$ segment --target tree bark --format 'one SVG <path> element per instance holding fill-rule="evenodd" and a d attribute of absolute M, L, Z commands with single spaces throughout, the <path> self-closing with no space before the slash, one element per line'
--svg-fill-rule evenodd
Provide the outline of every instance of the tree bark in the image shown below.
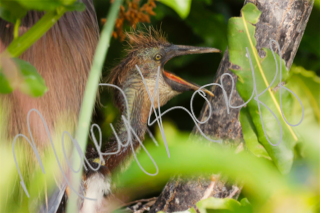
<path fill-rule="evenodd" d="M 246 0 L 245 4 L 250 2 L 256 5 L 262 13 L 256 26 L 255 39 L 258 41 L 256 47 L 260 56 L 265 58 L 265 54 L 262 48 L 269 48 L 269 43 L 270 39 L 274 39 L 279 43 L 281 50 L 283 59 L 285 60 L 286 66 L 289 70 L 292 64 L 307 24 L 314 2 L 313 0 Z M 150 212 L 165 211 L 165 212 L 184 211 L 193 206 L 204 197 L 212 185 L 210 183 L 215 182 L 214 187 L 211 191 L 210 196 L 221 198 L 231 197 L 236 199 L 241 191 L 236 185 L 228 185 L 225 180 L 211 180 L 207 177 L 200 177 L 196 180 L 192 180 L 184 181 L 179 178 L 169 181 L 164 188 Z M 223 93 L 220 87 L 214 86 L 210 89 L 216 96 L 210 99 L 212 110 L 211 117 L 209 114 L 209 108 L 207 104 L 204 105 L 200 115 L 199 120 L 203 121 L 210 117 L 206 124 L 200 125 L 201 130 L 207 135 L 216 138 L 220 138 L 224 140 L 224 145 L 229 145 L 238 146 L 244 143 L 243 138 L 241 125 L 239 121 L 239 117 L 240 109 L 230 109 L 229 115 L 227 112 Z M 228 48 L 225 52 L 215 77 L 214 83 L 220 83 L 220 76 L 225 73 L 231 74 L 236 82 L 237 76 L 229 70 L 232 66 L 229 61 Z M 231 92 L 231 80 L 228 78 L 224 78 L 223 83 L 225 89 L 228 96 L 232 93 L 231 105 L 240 105 L 244 103 L 235 88 Z M 193 134 L 199 135 L 198 129 L 194 128 Z"/>

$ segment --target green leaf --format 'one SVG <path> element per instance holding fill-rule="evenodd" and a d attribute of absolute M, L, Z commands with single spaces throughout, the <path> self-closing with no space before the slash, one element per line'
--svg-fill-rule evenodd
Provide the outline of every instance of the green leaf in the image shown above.
<path fill-rule="evenodd" d="M 85 4 L 81 2 L 75 2 L 74 4 L 65 6 L 65 9 L 68 11 L 84 11 L 86 8 Z"/>
<path fill-rule="evenodd" d="M 158 1 L 166 5 L 176 11 L 179 16 L 183 19 L 184 19 L 188 16 L 190 12 L 191 4 L 192 0 L 160 0 Z"/>
<path fill-rule="evenodd" d="M 258 21 L 261 13 L 254 4 L 249 3 L 244 6 L 241 12 L 241 17 L 231 18 L 228 25 L 228 37 L 230 61 L 233 65 L 232 70 L 238 77 L 237 86 L 237 90 L 242 98 L 245 102 L 250 99 L 254 88 L 252 72 L 248 56 L 246 50 L 247 46 L 251 58 L 254 71 L 257 93 L 255 97 L 266 89 L 271 83 L 275 76 L 276 64 L 273 56 L 271 50 L 267 49 L 263 49 L 265 53 L 265 58 L 260 58 L 256 48 L 255 31 L 255 25 Z M 298 140 L 298 136 L 290 126 L 283 119 L 280 106 L 279 91 L 275 88 L 279 83 L 284 81 L 288 76 L 284 61 L 282 59 L 282 79 L 279 78 L 279 71 L 276 79 L 269 89 L 262 94 L 258 99 L 266 106 L 260 105 L 261 115 L 260 117 L 258 101 L 252 99 L 247 105 L 247 109 L 250 115 L 256 131 L 256 135 L 259 141 L 264 147 L 278 168 L 283 173 L 288 173 L 292 165 L 294 154 L 293 150 Z M 282 90 L 281 99 L 282 97 L 282 106 L 286 118 L 289 120 L 291 109 L 292 108 L 290 95 L 287 90 Z M 276 59 L 279 67 L 279 56 L 275 54 Z M 250 138 L 250 135 L 245 135 L 244 138 Z M 283 135 L 281 136 L 280 126 L 281 126 Z M 275 144 L 280 143 L 275 146 L 269 143 Z M 281 125 L 278 124 L 277 119 Z M 264 125 L 263 130 L 262 121 Z"/>
<path fill-rule="evenodd" d="M 0 93 L 11 93 L 14 89 L 18 89 L 22 92 L 31 96 L 34 97 L 42 96 L 47 90 L 47 88 L 44 81 L 40 75 L 37 71 L 36 68 L 29 63 L 20 59 L 7 57 L 2 55 L 1 59 L 0 78 Z"/>
<path fill-rule="evenodd" d="M 0 66 L 0 93 L 5 94 L 11 93 L 13 90 L 10 85 L 8 80 L 6 79 L 4 73 L 3 75 L 2 71 Z"/>
<path fill-rule="evenodd" d="M 251 210 L 252 213 L 252 207 L 250 203 L 247 198 L 243 198 L 240 202 L 242 206 L 247 208 Z"/>
<path fill-rule="evenodd" d="M 207 212 L 206 209 L 219 209 L 230 210 L 228 211 L 233 212 L 240 213 L 238 212 L 244 213 L 248 213 L 252 212 L 252 209 L 250 209 L 250 206 L 248 206 L 249 203 L 244 202 L 244 206 L 242 206 L 242 203 L 230 198 L 225 198 L 223 199 L 219 198 L 211 197 L 204 200 L 199 201 L 196 205 L 200 211 L 201 212 Z"/>
<path fill-rule="evenodd" d="M 299 138 L 303 139 L 298 141 L 303 147 L 302 151 L 302 156 L 311 155 L 311 153 L 315 153 L 314 154 L 313 158 L 318 159 L 319 155 L 319 149 L 320 141 L 319 137 L 320 121 L 320 79 L 313 71 L 308 71 L 301 67 L 292 66 L 289 79 L 287 81 L 287 87 L 291 90 L 298 96 L 302 103 L 304 111 L 304 116 L 302 121 L 300 125 L 293 128 L 299 134 Z M 291 113 L 293 118 L 292 124 L 295 124 L 299 122 L 301 118 L 302 114 L 302 108 L 300 104 L 298 99 L 291 94 L 291 98 L 293 99 L 293 109 Z M 308 150 L 308 155 L 307 152 L 307 148 Z"/>
<path fill-rule="evenodd" d="M 247 147 L 255 156 L 259 157 L 263 157 L 269 159 L 271 159 L 264 147 L 260 144 L 257 137 L 257 133 L 254 124 L 252 123 L 252 119 L 246 107 L 243 107 L 240 112 L 240 116 L 239 119 L 241 123 L 243 135 Z"/>
<path fill-rule="evenodd" d="M 36 68 L 29 63 L 20 59 L 15 58 L 14 60 L 18 67 L 22 75 L 22 81 L 20 85 L 19 86 L 20 91 L 33 97 L 37 97 L 41 96 L 47 91 L 47 87 L 45 86 L 45 82 L 44 80 L 37 71 Z"/>
<path fill-rule="evenodd" d="M 15 23 L 17 19 L 20 19 L 24 17 L 27 13 L 27 9 L 22 6 L 22 5 L 15 1 L 8 1 L 0 0 L 0 17 L 9 22 L 14 23 Z"/>
<path fill-rule="evenodd" d="M 63 4 L 61 1 L 57 0 L 45 0 L 33 1 L 19 0 L 15 0 L 17 1 L 22 5 L 29 10 L 47 11 L 51 11 L 56 9 L 60 6 L 63 6 Z"/>
<path fill-rule="evenodd" d="M 320 8 L 320 0 L 315 0 L 314 5 L 316 6 L 314 7 Z"/>
<path fill-rule="evenodd" d="M 65 7 L 67 11 L 82 11 L 85 9 L 85 5 L 81 2 L 75 2 L 75 0 L 42 0 L 34 1 L 18 0 L 14 0 L 17 2 L 25 8 L 29 10 L 48 11 L 53 11 L 57 9 L 59 7 L 63 6 Z"/>

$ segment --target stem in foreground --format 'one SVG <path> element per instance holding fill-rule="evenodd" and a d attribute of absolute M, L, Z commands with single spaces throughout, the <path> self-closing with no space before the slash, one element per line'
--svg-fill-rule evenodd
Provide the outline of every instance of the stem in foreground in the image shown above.
<path fill-rule="evenodd" d="M 111 36 L 115 23 L 120 7 L 122 3 L 122 0 L 116 0 L 112 5 L 108 14 L 107 19 L 108 21 L 105 25 L 101 33 L 101 36 L 97 46 L 88 80 L 84 94 L 79 118 L 78 127 L 76 133 L 76 139 L 78 143 L 81 150 L 85 150 L 87 142 L 91 118 L 94 107 L 95 102 L 96 94 L 98 90 L 99 81 L 104 61 L 106 57 L 107 52 L 110 45 Z M 67 208 L 67 213 L 73 213 L 77 208 L 77 194 L 71 190 L 69 202 Z M 79 173 L 71 173 L 71 183 L 73 184 L 73 188 L 79 189 L 82 171 L 82 167 Z M 78 153 L 75 147 L 72 154 L 73 163 L 72 164 L 73 168 L 76 168 L 80 164 L 82 159 L 76 157 Z"/>

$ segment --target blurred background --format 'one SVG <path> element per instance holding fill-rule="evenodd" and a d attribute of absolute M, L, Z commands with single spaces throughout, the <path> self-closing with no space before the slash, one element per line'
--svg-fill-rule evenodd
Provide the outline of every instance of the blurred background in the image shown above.
<path fill-rule="evenodd" d="M 143 28 L 143 24 L 157 28 L 161 28 L 167 36 L 169 43 L 188 45 L 212 47 L 218 48 L 224 52 L 227 47 L 227 23 L 229 18 L 240 15 L 240 11 L 244 3 L 244 0 L 193 0 L 191 6 L 189 15 L 183 20 L 176 11 L 159 1 L 155 1 L 156 6 L 153 10 L 154 14 L 150 16 L 150 23 L 146 22 L 137 24 L 137 28 Z M 216 72 L 223 54 L 188 55 L 175 58 L 169 61 L 165 66 L 166 70 L 172 72 L 185 79 L 201 85 L 212 83 Z M 315 4 L 308 23 L 294 62 L 295 65 L 304 67 L 307 70 L 313 71 L 320 75 L 320 30 L 319 26 L 320 14 L 320 0 L 315 0 Z M 101 92 L 101 102 L 103 106 L 96 107 L 96 112 L 93 122 L 98 123 L 102 130 L 105 142 L 111 134 L 110 123 L 114 123 L 119 116 L 119 113 L 112 103 L 111 93 L 106 89 Z M 103 77 L 106 77 L 111 69 L 120 62 L 125 55 L 124 50 L 127 46 L 126 41 L 121 41 L 118 35 L 118 38 L 112 38 L 111 45 L 106 60 L 103 72 Z M 177 128 L 181 131 L 189 134 L 194 127 L 194 123 L 188 114 L 181 110 L 175 110 L 164 116 L 163 117 L 163 122 Z M 161 108 L 162 112 L 174 106 L 183 106 L 190 110 L 190 101 L 193 91 L 186 92 L 176 97 Z M 102 0 L 94 0 L 98 20 L 101 28 L 103 25 L 105 16 L 110 6 L 110 1 Z M 205 101 L 200 96 L 196 96 L 193 104 L 195 116 L 198 116 Z M 124 31 L 130 31 L 131 26 L 129 22 L 124 21 L 123 27 Z M 158 125 L 154 125 L 149 129 L 154 133 L 158 129 Z M 148 2 L 147 0 L 139 0 L 139 7 Z M 125 1 L 125 11 L 130 1 Z"/>

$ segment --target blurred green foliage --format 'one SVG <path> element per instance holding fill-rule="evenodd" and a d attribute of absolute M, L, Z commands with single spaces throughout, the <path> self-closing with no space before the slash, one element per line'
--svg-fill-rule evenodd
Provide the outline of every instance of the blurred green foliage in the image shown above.
<path fill-rule="evenodd" d="M 219 212 L 253 212 L 271 212 L 277 210 L 285 209 L 289 212 L 319 212 L 319 142 L 313 133 L 317 130 L 319 122 L 319 81 L 315 73 L 320 76 L 320 32 L 318 26 L 320 7 L 319 1 L 317 0 L 294 62 L 295 63 L 288 78 L 288 85 L 301 98 L 304 105 L 310 111 L 306 111 L 306 121 L 301 128 L 300 135 L 304 138 L 303 143 L 299 143 L 292 151 L 295 155 L 292 168 L 288 174 L 282 175 L 270 159 L 272 152 L 267 153 L 265 148 L 261 146 L 254 128 L 248 128 L 244 138 L 249 141 L 248 146 L 249 151 L 236 154 L 234 149 L 223 148 L 214 144 L 197 144 L 187 142 L 191 129 L 195 126 L 192 120 L 184 111 L 176 111 L 164 117 L 164 128 L 172 157 L 168 159 L 157 125 L 152 129 L 160 146 L 156 148 L 150 139 L 146 139 L 146 146 L 159 167 L 160 174 L 152 178 L 143 173 L 135 161 L 131 166 L 119 179 L 119 186 L 125 187 L 128 192 L 136 193 L 137 187 L 141 193 L 147 186 L 149 194 L 153 190 L 157 195 L 170 176 L 177 174 L 192 175 L 200 173 L 210 174 L 214 172 L 229 176 L 231 180 L 240 180 L 244 182 L 243 196 L 247 197 L 238 202 L 230 199 L 220 200 L 212 198 L 200 202 L 196 205 L 201 212 L 209 212 L 214 209 L 219 209 Z M 151 18 L 151 25 L 162 28 L 167 33 L 169 41 L 176 44 L 215 47 L 224 51 L 227 46 L 227 24 L 230 17 L 239 16 L 244 0 L 193 0 L 189 11 L 179 12 L 174 10 L 175 6 L 157 3 L 156 16 Z M 32 202 L 43 192 L 43 188 L 39 188 L 42 178 L 47 180 L 48 185 L 52 185 L 53 179 L 48 176 L 44 177 L 41 171 L 37 170 L 30 174 L 27 165 L 24 172 L 26 184 L 33 199 L 27 200 L 18 183 L 17 173 L 11 154 L 11 147 L 1 146 L 0 151 L 1 163 L 1 173 L 6 173 L 0 180 L 1 193 L 0 195 L 1 207 L 9 211 L 16 212 L 20 210 L 31 209 L 35 206 Z M 201 85 L 212 82 L 222 55 L 193 55 L 176 58 L 169 62 L 165 68 L 186 79 Z M 119 111 L 112 105 L 110 93 L 106 90 L 101 92 L 101 101 L 104 107 L 99 107 L 95 116 L 95 122 L 101 126 L 105 142 L 111 133 L 109 123 L 114 123 L 119 117 Z M 123 55 L 124 44 L 113 38 L 105 63 L 104 76 L 108 75 L 109 70 L 118 63 Z M 17 10 L 8 10 L 12 6 L 7 6 L 1 0 L 0 16 L 14 22 L 23 17 L 24 11 L 20 8 L 25 2 L 18 5 Z M 178 105 L 189 108 L 191 92 L 180 95 L 168 103 L 162 110 Z M 101 0 L 94 0 L 99 20 L 104 17 L 110 6 L 109 1 Z M 143 151 L 138 157 L 143 167 L 149 172 L 154 172 L 155 168 Z M 68 1 L 55 1 L 54 4 L 47 5 L 41 4 L 32 9 L 51 9 L 62 3 L 68 11 Z M 197 115 L 205 102 L 198 96 L 194 101 L 194 110 Z M 23 146 L 17 149 L 18 162 L 23 165 L 24 157 Z M 53 167 L 55 160 L 51 154 L 46 160 L 47 167 Z M 242 123 L 246 123 L 252 127 L 254 123 L 242 113 Z M 300 113 L 299 108 L 293 107 L 292 112 L 296 119 Z M 70 9 L 75 10 L 84 9 L 79 5 L 75 5 Z M 296 99 L 292 98 L 293 106 L 298 106 Z M 68 130 L 63 124 L 61 131 Z M 0 76 L 1 83 L 6 81 Z"/>
<path fill-rule="evenodd" d="M 191 4 L 192 0 L 187 0 L 183 1 L 179 0 L 158 0 L 158 2 L 162 2 L 161 3 L 166 5 L 170 7 L 177 12 L 178 15 L 183 19 L 187 17 L 189 15 L 190 11 Z"/>
<path fill-rule="evenodd" d="M 310 212 L 317 212 L 319 209 L 318 205 L 319 199 L 318 183 L 319 173 L 319 164 L 316 163 L 307 165 L 301 161 L 295 161 L 291 172 L 285 175 L 281 174 L 274 164 L 270 161 L 264 158 L 257 158 L 249 152 L 241 152 L 236 155 L 236 148 L 223 147 L 214 143 L 198 143 L 194 141 L 187 140 L 188 133 L 180 131 L 170 123 L 164 123 L 164 129 L 169 147 L 170 153 L 170 159 L 166 155 L 166 150 L 164 144 L 162 143 L 160 131 L 157 131 L 155 135 L 159 143 L 158 147 L 151 143 L 147 143 L 146 148 L 159 168 L 159 173 L 155 176 L 150 176 L 141 171 L 140 167 L 136 161 L 132 162 L 131 166 L 117 179 L 117 175 L 114 175 L 117 182 L 118 191 L 124 190 L 125 194 L 133 199 L 144 195 L 148 195 L 153 192 L 155 194 L 159 192 L 167 181 L 173 176 L 181 174 L 185 177 L 194 177 L 200 173 L 209 176 L 214 173 L 228 176 L 229 180 L 240 182 L 243 184 L 242 195 L 248 198 L 240 201 L 232 201 L 229 199 L 219 200 L 212 198 L 198 202 L 197 206 L 201 213 L 209 212 L 214 209 L 224 212 L 247 212 L 245 213 L 258 212 L 269 213 L 281 209 L 285 212 L 295 213 Z M 148 172 L 154 174 L 156 169 L 149 156 L 142 150 L 137 157 L 142 167 Z M 310 154 L 304 160 L 316 162 L 314 158 L 319 158 L 319 152 L 307 152 Z"/>
<path fill-rule="evenodd" d="M 27 13 L 28 10 L 48 11 L 52 11 L 57 9 L 63 7 L 67 8 L 68 11 L 74 11 L 72 10 L 82 11 L 86 8 L 85 7 L 83 3 L 75 2 L 75 0 L 47 0 L 35 1 L 15 0 L 0 0 L 0 17 L 10 22 L 14 23 L 19 19 L 23 18 Z"/>

